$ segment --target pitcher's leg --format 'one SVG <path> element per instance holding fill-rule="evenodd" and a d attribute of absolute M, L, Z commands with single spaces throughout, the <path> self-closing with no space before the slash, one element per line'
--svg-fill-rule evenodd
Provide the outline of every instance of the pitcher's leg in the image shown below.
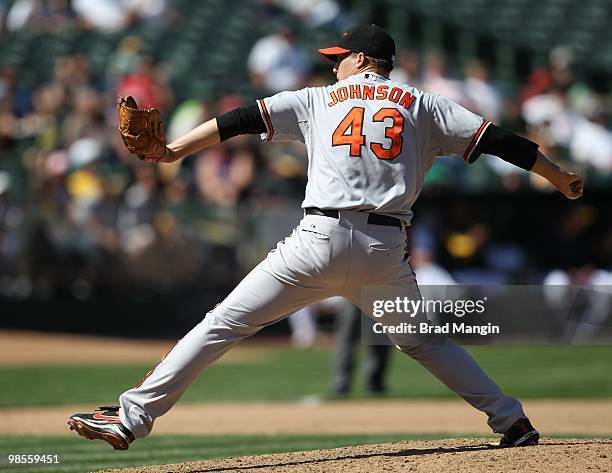
<path fill-rule="evenodd" d="M 450 340 L 431 336 L 399 335 L 395 334 L 389 336 L 394 345 L 402 351 L 420 363 L 442 382 L 462 397 L 475 408 L 484 412 L 488 415 L 488 425 L 496 432 L 505 433 L 513 422 L 525 415 L 519 400 L 504 395 L 499 387 L 493 382 L 465 349 Z M 415 300 L 420 300 L 421 296 L 411 268 L 407 266 L 401 277 L 390 285 L 393 291 L 398 294 L 402 294 Z M 364 314 L 373 319 L 373 308 L 362 305 L 360 289 L 354 288 L 350 297 L 354 303 L 359 304 Z M 381 293 L 390 287 L 381 285 Z"/>
<path fill-rule="evenodd" d="M 123 393 L 120 398 L 121 408 L 119 412 L 121 422 L 138 438 L 146 436 L 151 430 L 156 418 L 166 413 L 178 400 L 190 384 L 210 365 L 240 341 L 255 333 L 265 326 L 275 322 L 306 305 L 329 296 L 324 289 L 298 287 L 290 284 L 281 282 L 263 268 L 265 260 L 249 274 L 224 301 L 212 311 L 178 343 L 140 385 Z"/>
<path fill-rule="evenodd" d="M 433 374 L 437 378 L 478 410 L 486 413 L 488 417 L 488 424 L 494 432 L 505 433 L 515 420 L 525 416 L 520 402 L 514 398 L 504 395 L 499 387 L 488 377 L 484 371 L 464 348 L 446 338 L 429 338 L 414 346 L 396 346 L 403 352 L 417 361 Z"/>

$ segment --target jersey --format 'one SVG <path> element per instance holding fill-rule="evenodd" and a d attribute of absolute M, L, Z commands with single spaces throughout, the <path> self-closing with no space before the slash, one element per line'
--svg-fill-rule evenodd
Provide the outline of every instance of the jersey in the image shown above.
<path fill-rule="evenodd" d="M 437 156 L 461 155 L 466 162 L 471 162 L 472 154 L 489 122 L 445 97 L 421 91 L 405 84 L 397 83 L 377 74 L 368 72 L 352 76 L 333 85 L 280 93 L 257 101 L 267 131 L 260 136 L 264 141 L 300 141 L 306 144 L 308 159 L 308 179 L 302 208 L 317 207 L 323 209 L 353 210 L 378 213 L 398 218 L 409 224 L 412 216 L 411 208 L 421 191 L 427 174 Z"/>

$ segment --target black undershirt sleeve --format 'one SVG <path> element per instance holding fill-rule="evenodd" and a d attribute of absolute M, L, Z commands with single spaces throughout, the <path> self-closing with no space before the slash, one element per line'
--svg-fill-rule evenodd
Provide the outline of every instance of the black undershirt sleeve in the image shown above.
<path fill-rule="evenodd" d="M 217 124 L 221 141 L 223 141 L 235 136 L 243 134 L 260 134 L 266 132 L 266 127 L 258 107 L 255 102 L 244 107 L 240 107 L 217 117 Z"/>
<path fill-rule="evenodd" d="M 531 170 L 536 161 L 538 148 L 537 144 L 512 132 L 505 130 L 491 123 L 485 131 L 469 160 L 472 163 L 477 160 L 481 153 L 497 156 L 508 162 L 526 170 Z"/>

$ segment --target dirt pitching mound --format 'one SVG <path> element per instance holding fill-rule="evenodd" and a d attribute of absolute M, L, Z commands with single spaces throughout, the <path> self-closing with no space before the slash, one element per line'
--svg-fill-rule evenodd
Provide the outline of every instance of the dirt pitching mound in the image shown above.
<path fill-rule="evenodd" d="M 491 445 L 491 440 L 482 439 L 453 439 L 434 441 L 410 441 L 388 444 L 372 445 L 280 454 L 241 457 L 218 460 L 211 460 L 171 465 L 154 466 L 105 471 L 128 473 L 146 472 L 151 473 L 261 472 L 275 472 L 366 473 L 383 471 L 388 472 L 480 472 L 503 471 L 540 472 L 583 471 L 612 472 L 612 439 L 543 439 L 538 446 L 502 449 Z"/>

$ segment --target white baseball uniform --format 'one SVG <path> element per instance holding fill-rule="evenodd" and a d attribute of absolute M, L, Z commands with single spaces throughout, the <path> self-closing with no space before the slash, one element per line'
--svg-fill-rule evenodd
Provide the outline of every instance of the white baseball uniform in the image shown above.
<path fill-rule="evenodd" d="M 303 208 L 338 209 L 339 218 L 307 214 L 293 232 L 238 284 L 234 290 L 179 342 L 139 386 L 121 394 L 119 415 L 123 424 L 139 439 L 151 431 L 155 419 L 168 411 L 197 376 L 238 342 L 307 305 L 332 296 L 345 296 L 371 317 L 372 307 L 361 307 L 361 290 L 366 285 L 402 291 L 406 296 L 420 299 L 415 276 L 405 255 L 405 232 L 399 227 L 368 224 L 369 212 L 395 217 L 408 224 L 412 216 L 411 207 L 420 192 L 426 175 L 436 156 L 458 154 L 468 161 L 488 123 L 450 100 L 409 87 L 369 72 L 352 76 L 331 86 L 283 92 L 257 102 L 267 128 L 261 139 L 269 141 L 297 140 L 305 143 L 308 153 L 308 181 Z M 471 405 L 487 414 L 490 427 L 496 432 L 503 433 L 524 414 L 520 402 L 504 395 L 463 348 L 448 340 L 394 336 L 390 339 L 403 352 L 414 358 Z"/>

